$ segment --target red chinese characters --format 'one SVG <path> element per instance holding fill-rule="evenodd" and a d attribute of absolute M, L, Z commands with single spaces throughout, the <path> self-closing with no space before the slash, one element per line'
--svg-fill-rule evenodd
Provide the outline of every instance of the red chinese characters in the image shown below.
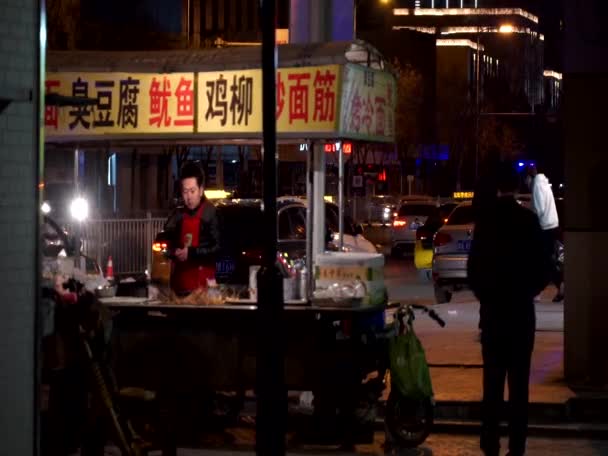
<path fill-rule="evenodd" d="M 361 122 L 363 127 L 367 133 L 371 133 L 371 129 L 374 113 L 374 109 L 370 95 L 368 94 L 366 98 L 363 97 Z"/>
<path fill-rule="evenodd" d="M 281 71 L 277 72 L 276 91 L 277 89 L 276 96 L 276 104 L 277 102 L 276 111 L 276 118 L 278 119 L 281 115 L 284 109 L 285 103 L 285 84 L 282 78 Z"/>
<path fill-rule="evenodd" d="M 308 91 L 309 89 L 307 83 L 311 77 L 310 73 L 297 73 L 288 75 L 288 80 L 293 83 L 289 87 L 289 123 L 291 124 L 296 120 L 301 120 L 307 123 L 309 118 L 308 101 Z"/>
<path fill-rule="evenodd" d="M 314 81 L 314 108 L 313 121 L 333 121 L 335 113 L 335 100 L 336 96 L 335 89 L 335 84 L 336 76 L 328 70 L 323 73 L 317 69 Z"/>
<path fill-rule="evenodd" d="M 52 127 L 56 129 L 58 128 L 58 110 L 57 106 L 53 105 L 45 105 L 45 113 L 44 117 L 45 127 Z M 58 89 L 60 85 L 60 81 L 56 80 L 46 80 L 45 83 L 46 93 L 54 93 L 52 89 Z"/>
<path fill-rule="evenodd" d="M 375 107 L 376 117 L 375 116 L 376 123 L 375 134 L 381 136 L 385 136 L 385 111 L 386 101 L 384 97 L 376 96 L 375 99 L 375 103 L 376 109 Z"/>
<path fill-rule="evenodd" d="M 150 112 L 149 125 L 155 125 L 159 128 L 162 126 L 168 127 L 171 122 L 171 118 L 168 114 L 168 105 L 171 94 L 171 87 L 170 80 L 165 76 L 163 76 L 162 83 L 162 89 L 160 81 L 159 82 L 155 76 L 152 80 L 149 92 L 150 100 Z"/>
<path fill-rule="evenodd" d="M 387 87 L 387 105 L 389 108 L 385 116 L 387 120 L 385 123 L 385 128 L 387 135 L 393 134 L 394 126 L 394 113 L 393 108 L 394 110 L 393 95 L 393 87 L 389 84 Z"/>
<path fill-rule="evenodd" d="M 350 130 L 355 132 L 359 132 L 361 127 L 361 112 L 362 106 L 361 99 L 357 90 L 354 94 L 351 100 L 350 107 L 350 112 L 351 116 L 350 123 Z"/>
<path fill-rule="evenodd" d="M 193 88 L 193 81 L 181 77 L 176 89 L 175 94 L 177 98 L 177 118 L 174 122 L 175 126 L 194 126 L 194 102 L 195 100 Z"/>

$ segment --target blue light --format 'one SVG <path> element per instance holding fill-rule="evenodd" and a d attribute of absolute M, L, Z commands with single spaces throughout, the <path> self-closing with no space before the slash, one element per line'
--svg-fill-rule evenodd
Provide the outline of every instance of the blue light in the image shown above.
<path fill-rule="evenodd" d="M 518 165 L 520 167 L 524 167 L 524 162 L 519 162 Z"/>

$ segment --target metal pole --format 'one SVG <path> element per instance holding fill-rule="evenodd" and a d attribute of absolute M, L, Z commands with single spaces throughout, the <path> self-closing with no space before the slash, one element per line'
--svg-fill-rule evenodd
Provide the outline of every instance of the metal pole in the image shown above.
<path fill-rule="evenodd" d="M 74 260 L 74 267 L 79 271 L 81 267 L 81 244 L 82 230 L 81 221 L 77 220 L 74 225 L 75 237 L 77 242 L 75 255 Z M 73 171 L 75 198 L 79 197 L 80 192 L 79 183 L 79 151 L 77 147 L 74 151 Z"/>
<path fill-rule="evenodd" d="M 306 240 L 306 267 L 308 268 L 307 281 L 307 297 L 311 298 L 314 291 L 314 276 L 312 272 L 313 262 L 313 233 L 314 229 L 313 218 L 313 214 L 315 202 L 313 190 L 314 180 L 313 160 L 314 142 L 308 142 L 307 157 L 307 168 L 306 172 L 307 176 L 306 191 L 307 202 L 306 221 L 306 231 L 307 235 Z"/>
<path fill-rule="evenodd" d="M 75 193 L 77 196 L 79 193 L 79 151 L 77 147 L 74 151 L 73 172 L 74 185 Z"/>
<path fill-rule="evenodd" d="M 339 217 L 339 251 L 343 251 L 344 241 L 344 183 L 344 156 L 343 149 L 341 144 L 338 151 L 339 162 L 338 165 L 338 195 Z"/>
<path fill-rule="evenodd" d="M 323 143 L 315 142 L 313 149 L 313 181 L 312 186 L 313 202 L 313 257 L 310 263 L 311 276 L 317 262 L 318 255 L 323 253 L 326 249 L 326 234 L 325 211 L 325 203 L 324 198 L 326 186 L 326 154 L 324 151 Z"/>
<path fill-rule="evenodd" d="M 152 215 L 150 211 L 147 211 L 147 215 L 145 224 L 146 224 L 145 232 L 146 234 L 145 242 L 146 250 L 146 276 L 148 279 L 151 275 L 152 251 L 150 247 L 153 241 L 152 224 Z"/>
<path fill-rule="evenodd" d="M 277 53 L 275 37 L 276 23 L 276 0 L 261 0 L 262 57 L 263 145 L 263 233 L 264 237 L 262 266 L 258 274 L 258 337 L 256 366 L 257 400 L 256 429 L 256 453 L 260 456 L 284 456 L 287 412 L 287 398 L 284 381 L 283 326 L 283 278 L 276 264 L 277 250 L 277 188 L 276 87 Z"/>
<path fill-rule="evenodd" d="M 357 8 L 358 0 L 353 0 L 353 40 L 357 40 Z"/>
<path fill-rule="evenodd" d="M 479 168 L 479 135 L 480 107 L 480 30 L 478 26 L 476 56 L 476 97 L 475 101 L 476 105 L 475 112 L 475 180 L 479 179 L 478 178 Z"/>

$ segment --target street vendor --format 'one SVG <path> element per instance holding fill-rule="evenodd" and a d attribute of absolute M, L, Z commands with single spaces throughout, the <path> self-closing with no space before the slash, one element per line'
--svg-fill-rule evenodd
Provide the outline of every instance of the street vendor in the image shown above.
<path fill-rule="evenodd" d="M 180 177 L 181 191 L 184 205 L 176 210 L 167 221 L 164 229 L 168 236 L 168 255 L 172 261 L 170 284 L 173 291 L 179 296 L 185 296 L 196 290 L 207 288 L 209 284 L 215 280 L 215 257 L 219 249 L 219 229 L 215 206 L 204 196 L 204 176 L 201 168 L 196 162 L 187 162 L 181 169 Z"/>

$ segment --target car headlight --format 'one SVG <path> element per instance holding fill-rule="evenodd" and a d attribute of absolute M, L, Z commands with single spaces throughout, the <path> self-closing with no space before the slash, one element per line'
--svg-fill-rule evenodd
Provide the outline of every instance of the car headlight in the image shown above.
<path fill-rule="evenodd" d="M 70 212 L 72 217 L 77 221 L 81 222 L 87 219 L 89 214 L 89 206 L 87 200 L 81 197 L 77 197 L 77 198 L 73 200 L 70 206 Z"/>

